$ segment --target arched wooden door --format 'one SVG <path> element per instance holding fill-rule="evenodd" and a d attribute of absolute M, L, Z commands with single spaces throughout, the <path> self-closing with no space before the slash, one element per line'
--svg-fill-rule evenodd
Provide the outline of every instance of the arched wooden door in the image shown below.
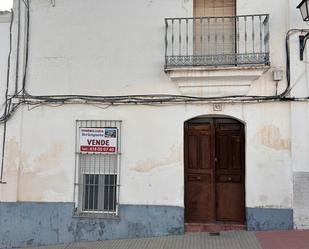
<path fill-rule="evenodd" d="M 245 223 L 245 146 L 244 125 L 236 120 L 228 118 L 196 118 L 186 122 L 184 132 L 185 178 L 185 223 L 199 223 L 228 222 Z"/>

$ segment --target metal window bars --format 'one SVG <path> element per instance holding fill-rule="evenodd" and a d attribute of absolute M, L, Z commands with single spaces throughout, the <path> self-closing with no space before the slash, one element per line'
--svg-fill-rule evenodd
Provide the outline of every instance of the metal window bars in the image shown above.
<path fill-rule="evenodd" d="M 75 214 L 79 216 L 95 216 L 113 217 L 118 215 L 119 199 L 120 177 L 121 133 L 121 121 L 107 120 L 78 120 L 76 123 L 76 155 L 74 199 L 76 205 Z M 80 133 L 80 128 L 116 128 L 118 132 L 117 141 L 117 152 L 113 154 L 85 153 L 81 153 L 79 149 Z"/>
<path fill-rule="evenodd" d="M 184 18 L 165 18 L 165 69 L 186 66 L 227 66 L 250 65 L 270 65 L 269 54 L 269 14 L 262 14 L 260 15 L 248 15 L 221 17 L 206 17 Z"/>

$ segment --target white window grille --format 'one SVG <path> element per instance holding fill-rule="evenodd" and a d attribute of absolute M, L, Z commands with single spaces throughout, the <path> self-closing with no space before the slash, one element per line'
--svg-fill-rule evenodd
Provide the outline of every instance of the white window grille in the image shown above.
<path fill-rule="evenodd" d="M 93 120 L 80 120 L 76 122 L 76 165 L 75 180 L 74 197 L 76 205 L 76 214 L 80 216 L 102 215 L 107 216 L 114 216 L 118 215 L 119 196 L 120 176 L 119 172 L 120 168 L 121 140 L 121 121 Z M 117 148 L 114 153 L 98 152 L 87 152 L 81 151 L 81 128 L 95 128 L 104 129 L 105 134 L 107 130 L 116 132 L 117 136 Z"/>

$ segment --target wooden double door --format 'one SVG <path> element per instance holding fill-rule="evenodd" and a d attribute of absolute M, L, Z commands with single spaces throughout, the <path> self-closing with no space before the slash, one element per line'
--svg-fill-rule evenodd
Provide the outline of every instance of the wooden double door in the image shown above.
<path fill-rule="evenodd" d="M 190 223 L 202 223 L 225 222 L 245 223 L 245 146 L 244 125 L 236 120 L 227 118 L 196 118 L 185 123 L 184 150 L 185 158 L 185 222 Z"/>

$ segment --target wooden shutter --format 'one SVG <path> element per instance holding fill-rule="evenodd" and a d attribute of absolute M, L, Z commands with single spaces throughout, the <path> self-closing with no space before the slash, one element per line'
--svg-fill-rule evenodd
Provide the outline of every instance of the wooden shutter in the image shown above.
<path fill-rule="evenodd" d="M 231 16 L 235 16 L 236 14 L 236 5 L 235 0 L 194 0 L 194 17 L 214 17 Z"/>
<path fill-rule="evenodd" d="M 199 19 L 195 20 L 194 25 L 195 42 L 194 43 L 194 55 L 217 54 L 235 54 L 235 19 L 225 18 L 224 20 L 219 18 L 215 20 L 213 19 L 210 20 L 210 25 L 205 20 L 201 22 Z M 194 6 L 193 11 L 194 17 L 227 17 L 236 15 L 236 0 L 194 0 Z"/>

